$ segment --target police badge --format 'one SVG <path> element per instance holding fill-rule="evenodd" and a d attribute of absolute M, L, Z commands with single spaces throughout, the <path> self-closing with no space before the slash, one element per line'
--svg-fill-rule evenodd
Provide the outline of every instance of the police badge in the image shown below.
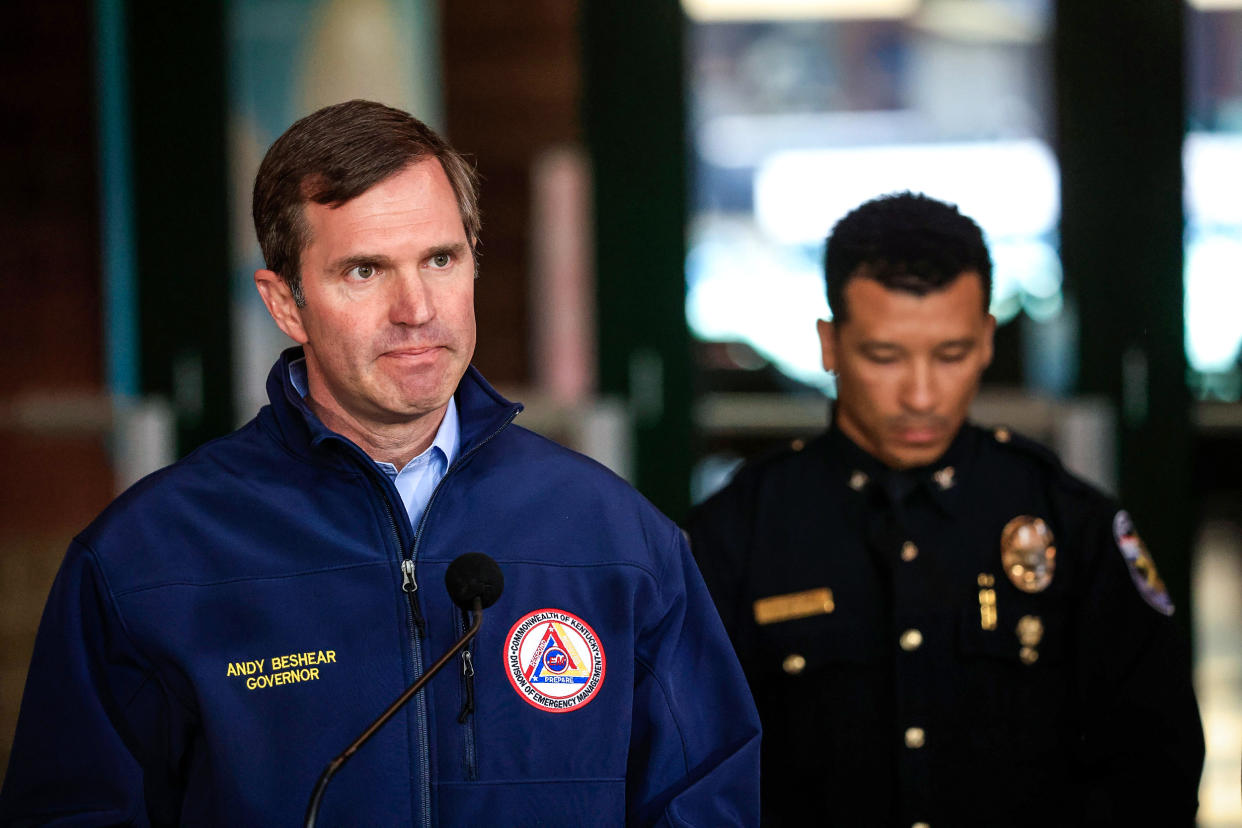
<path fill-rule="evenodd" d="M 1002 531 L 1001 540 L 1001 551 L 1002 567 L 1014 585 L 1026 593 L 1036 593 L 1046 589 L 1052 580 L 1055 569 L 1056 550 L 1053 535 L 1045 521 L 1039 518 L 1023 515 L 1014 518 L 1008 522 Z"/>
<path fill-rule="evenodd" d="M 1113 522 L 1115 540 L 1130 572 L 1131 577 L 1140 594 L 1149 605 L 1166 616 L 1171 616 L 1174 612 L 1174 606 L 1164 584 L 1157 571 L 1154 561 L 1135 529 L 1128 512 L 1122 510 L 1117 513 Z"/>

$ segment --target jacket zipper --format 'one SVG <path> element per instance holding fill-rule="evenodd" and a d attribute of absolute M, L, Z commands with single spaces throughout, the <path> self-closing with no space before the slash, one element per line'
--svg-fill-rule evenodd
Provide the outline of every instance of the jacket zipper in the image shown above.
<path fill-rule="evenodd" d="M 459 457 L 435 486 L 419 521 L 410 555 L 402 560 L 403 584 L 407 573 L 413 589 L 406 593 L 411 602 L 413 618 L 422 619 L 416 608 L 414 593 L 417 587 L 414 577 L 414 568 L 426 524 L 433 507 L 448 478 L 470 458 L 510 425 L 519 412 L 515 408 L 491 434 Z M 459 723 L 465 714 L 469 722 L 462 722 L 466 727 L 464 736 L 467 767 L 470 780 L 477 778 L 477 764 L 475 754 L 475 743 L 473 683 L 473 663 L 468 647 L 463 653 L 463 678 L 466 688 L 466 701 L 459 716 Z M 420 704 L 418 709 L 420 738 L 423 760 L 419 775 L 423 806 L 422 813 L 422 824 L 431 828 L 429 750 L 425 729 L 427 712 L 422 692 L 416 697 Z M 417 637 L 414 642 L 416 663 L 421 664 Z M 464 632 L 465 626 L 458 630 L 459 635 Z"/>
<path fill-rule="evenodd" d="M 460 653 L 462 676 L 462 695 L 463 703 L 456 720 L 461 724 L 466 724 L 474 712 L 474 679 L 475 671 L 473 661 L 473 649 L 476 643 L 476 639 L 471 639 Z M 471 615 L 468 611 L 462 610 L 457 615 L 455 626 L 455 636 L 462 636 L 471 624 Z M 467 738 L 467 766 L 471 766 L 471 739 Z"/>
<path fill-rule="evenodd" d="M 415 532 L 412 547 L 407 555 L 401 541 L 391 500 L 380 486 L 378 492 L 386 510 L 395 544 L 401 555 L 402 587 L 410 607 L 410 628 L 413 662 L 413 673 L 416 681 L 422 674 L 421 638 L 425 632 L 425 620 L 418 606 L 416 594 L 415 563 L 422 536 L 431 508 L 449 475 L 511 424 L 521 408 L 516 406 L 501 424 L 487 437 L 461 456 L 446 472 L 434 489 Z M 429 723 L 425 694 L 420 692 L 411 701 L 415 707 L 418 735 L 419 765 L 418 774 L 421 805 L 419 823 L 426 828 L 431 828 L 430 754 L 428 734 Z M 468 761 L 473 765 L 474 747 L 473 716 L 467 738 Z M 469 678 L 470 706 L 473 712 L 473 664 Z"/>
<path fill-rule="evenodd" d="M 418 587 L 415 577 L 413 558 L 402 558 L 401 567 L 403 578 L 402 589 L 407 597 L 415 630 L 415 635 L 419 638 L 424 638 L 426 631 L 425 620 L 418 606 L 416 594 Z"/>
<path fill-rule="evenodd" d="M 464 726 L 463 731 L 464 753 L 467 778 L 472 781 L 478 779 L 475 738 L 474 701 L 474 669 L 472 651 L 468 648 L 461 652 L 464 689 L 464 702 L 457 721 Z"/>
<path fill-rule="evenodd" d="M 468 647 L 461 652 L 462 666 L 464 681 L 464 702 L 458 717 L 458 722 L 464 724 L 474 710 L 474 670 L 471 650 Z"/>
<path fill-rule="evenodd" d="M 386 493 L 381 489 L 379 493 L 388 517 L 393 538 L 402 557 L 401 567 L 403 576 L 402 589 L 406 596 L 410 609 L 410 633 L 412 656 L 413 676 L 416 681 L 422 674 L 421 638 L 425 629 L 425 622 L 417 604 L 413 554 L 406 558 L 395 519 L 394 508 Z M 425 693 L 420 691 L 410 702 L 414 705 L 417 728 L 419 761 L 420 824 L 430 828 L 430 794 L 428 720 Z"/>
<path fill-rule="evenodd" d="M 477 779 L 476 737 L 474 712 L 475 708 L 473 649 L 476 640 L 471 640 L 461 653 L 462 669 L 462 689 L 463 703 L 457 719 L 463 727 L 463 749 L 467 779 L 472 781 Z M 469 613 L 463 612 L 459 614 L 458 635 L 463 634 L 470 624 Z"/>

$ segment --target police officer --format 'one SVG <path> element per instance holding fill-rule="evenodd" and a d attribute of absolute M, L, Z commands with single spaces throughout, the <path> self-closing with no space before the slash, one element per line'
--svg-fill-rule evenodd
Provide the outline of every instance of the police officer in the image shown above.
<path fill-rule="evenodd" d="M 836 374 L 838 397 L 829 429 L 815 440 L 744 466 L 727 487 L 692 512 L 688 525 L 693 550 L 744 667 L 764 725 L 762 795 L 765 824 L 962 826 L 967 825 L 1193 825 L 1204 743 L 1185 647 L 1172 618 L 1174 610 L 1151 556 L 1129 518 L 1111 499 L 1068 473 L 1048 450 L 1006 429 L 985 430 L 964 422 L 992 353 L 991 264 L 979 227 L 952 206 L 903 192 L 864 203 L 835 225 L 826 250 L 827 294 L 835 319 L 818 323 L 824 368 Z"/>

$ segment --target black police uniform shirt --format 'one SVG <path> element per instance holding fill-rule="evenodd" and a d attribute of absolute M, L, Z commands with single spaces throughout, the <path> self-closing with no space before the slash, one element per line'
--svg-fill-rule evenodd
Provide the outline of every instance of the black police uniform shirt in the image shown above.
<path fill-rule="evenodd" d="M 1185 647 L 1154 564 L 1124 511 L 1101 493 L 1066 472 L 1051 452 L 1005 429 L 989 431 L 966 425 L 937 464 L 912 471 L 890 471 L 833 427 L 813 441 L 744 466 L 728 486 L 693 511 L 687 526 L 693 550 L 747 675 L 763 723 L 761 798 L 766 825 L 1193 825 L 1204 742 Z"/>

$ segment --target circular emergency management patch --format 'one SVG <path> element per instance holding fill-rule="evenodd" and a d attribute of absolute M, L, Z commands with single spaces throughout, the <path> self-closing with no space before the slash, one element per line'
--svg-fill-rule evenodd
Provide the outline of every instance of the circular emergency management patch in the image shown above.
<path fill-rule="evenodd" d="M 1128 512 L 1121 510 L 1114 516 L 1113 529 L 1116 542 L 1124 558 L 1133 581 L 1140 594 L 1149 605 L 1166 616 L 1171 616 L 1174 612 L 1174 606 L 1163 582 L 1157 571 L 1155 563 L 1142 540 L 1136 531 Z"/>
<path fill-rule="evenodd" d="M 602 685 L 605 674 L 605 653 L 593 628 L 575 615 L 558 609 L 545 608 L 529 613 L 516 622 L 507 634 L 504 656 L 509 679 L 516 692 L 529 704 L 547 712 L 564 713 L 580 707 L 592 700 Z"/>

